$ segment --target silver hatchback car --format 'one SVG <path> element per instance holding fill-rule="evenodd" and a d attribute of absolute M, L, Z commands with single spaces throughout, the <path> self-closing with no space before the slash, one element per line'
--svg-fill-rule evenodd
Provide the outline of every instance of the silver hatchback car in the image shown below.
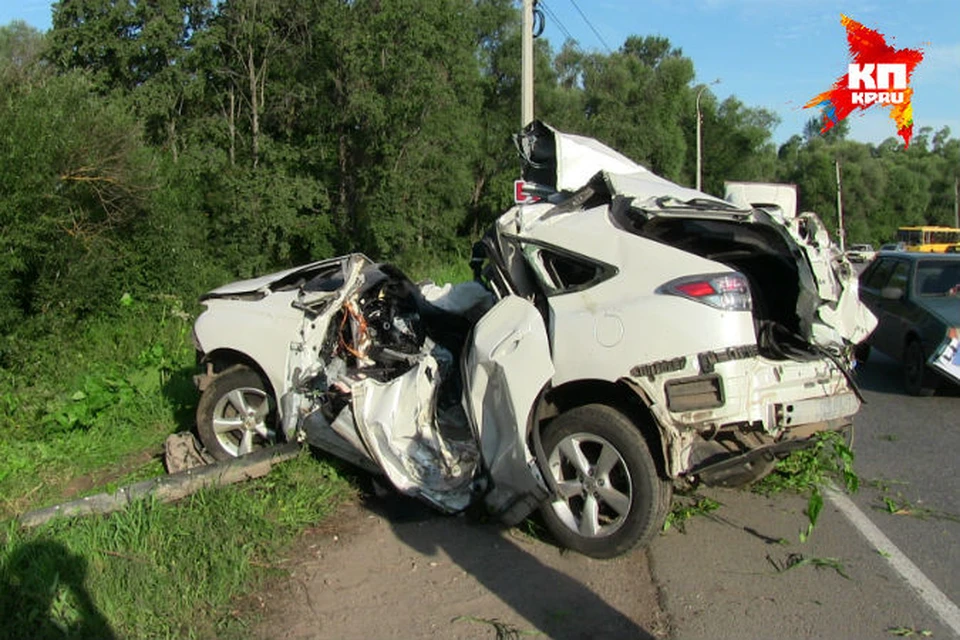
<path fill-rule="evenodd" d="M 870 333 L 876 320 L 858 300 L 856 275 L 814 214 L 773 217 L 768 210 L 742 208 L 663 179 L 593 139 L 561 133 L 537 121 L 516 137 L 526 179 L 540 199 L 507 210 L 473 250 L 474 281 L 446 287 L 413 283 L 399 270 L 356 253 L 221 287 L 206 294 L 193 332 L 203 370 L 196 378 L 202 393 L 197 416 L 199 437 L 214 456 L 225 459 L 280 440 L 299 439 L 388 478 L 400 492 L 417 496 L 450 513 L 479 501 L 508 524 L 517 523 L 538 507 L 553 536 L 563 545 L 594 557 L 612 557 L 650 540 L 667 516 L 675 480 L 738 487 L 769 473 L 778 456 L 805 445 L 815 432 L 846 427 L 861 404 L 849 371 L 852 347 Z"/>

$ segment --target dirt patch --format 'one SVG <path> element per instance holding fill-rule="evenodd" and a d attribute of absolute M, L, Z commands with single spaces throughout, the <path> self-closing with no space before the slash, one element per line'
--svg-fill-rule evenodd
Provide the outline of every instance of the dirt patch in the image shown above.
<path fill-rule="evenodd" d="M 72 478 L 65 486 L 60 496 L 65 501 L 71 499 L 81 494 L 116 481 L 141 468 L 162 456 L 163 448 L 153 447 L 131 454 L 125 458 L 119 464 L 90 473 Z"/>
<path fill-rule="evenodd" d="M 519 532 L 476 521 L 468 516 L 446 517 L 416 502 L 395 497 L 348 504 L 324 526 L 304 537 L 282 566 L 290 568 L 290 578 L 247 601 L 262 610 L 263 618 L 253 635 L 273 639 L 336 638 L 430 638 L 461 639 L 533 636 L 556 638 L 650 638 L 667 636 L 670 622 L 660 607 L 644 551 L 605 562 L 570 553 Z"/>

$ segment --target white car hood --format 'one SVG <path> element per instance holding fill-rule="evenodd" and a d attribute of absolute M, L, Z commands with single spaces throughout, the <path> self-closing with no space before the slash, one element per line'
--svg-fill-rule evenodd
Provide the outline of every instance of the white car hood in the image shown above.
<path fill-rule="evenodd" d="M 314 267 L 321 265 L 324 261 L 316 262 L 280 271 L 255 278 L 233 282 L 209 291 L 206 295 L 210 297 L 217 297 L 257 292 L 265 289 L 275 282 L 302 271 L 307 271 Z"/>
<path fill-rule="evenodd" d="M 312 262 L 307 264 L 250 279 L 233 282 L 207 292 L 201 299 L 235 296 L 260 292 L 266 293 L 274 284 L 287 279 L 294 279 L 298 275 L 308 278 L 325 269 L 331 268 L 331 274 L 338 272 L 332 268 L 338 265 L 350 256 L 336 258 Z M 372 262 L 361 254 L 350 254 L 359 256 L 366 263 Z"/>

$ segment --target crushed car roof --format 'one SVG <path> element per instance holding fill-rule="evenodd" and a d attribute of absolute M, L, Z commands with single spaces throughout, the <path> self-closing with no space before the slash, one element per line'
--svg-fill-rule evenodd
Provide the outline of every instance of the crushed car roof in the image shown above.
<path fill-rule="evenodd" d="M 515 137 L 515 143 L 524 163 L 523 176 L 525 180 L 549 187 L 559 192 L 577 190 L 601 176 L 612 194 L 634 198 L 634 206 L 642 207 L 663 208 L 665 203 L 695 203 L 715 209 L 738 211 L 746 215 L 750 210 L 737 207 L 728 202 L 697 190 L 679 185 L 657 175 L 618 152 L 592 138 L 560 132 L 541 121 L 534 121 Z"/>

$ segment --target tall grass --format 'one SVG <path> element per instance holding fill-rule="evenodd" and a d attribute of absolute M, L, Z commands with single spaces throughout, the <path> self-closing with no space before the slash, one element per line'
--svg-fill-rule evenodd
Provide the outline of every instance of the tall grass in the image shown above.
<path fill-rule="evenodd" d="M 0 369 L 0 510 L 0 519 L 59 498 L 75 478 L 95 472 L 115 480 L 130 474 L 141 476 L 162 470 L 157 460 L 145 465 L 142 453 L 146 450 L 160 451 L 167 434 L 191 428 L 197 398 L 191 380 L 195 364 L 189 334 L 193 318 L 175 297 L 165 296 L 140 302 L 127 297 L 111 317 L 92 320 L 81 327 L 56 327 L 34 336 L 5 336 L 4 368 Z"/>
<path fill-rule="evenodd" d="M 408 277 L 415 282 L 430 280 L 441 286 L 447 283 L 457 283 L 472 280 L 473 276 L 469 262 L 470 256 L 468 251 L 465 255 L 459 254 L 445 257 L 431 256 L 420 261 L 408 261 L 400 265 Z"/>

